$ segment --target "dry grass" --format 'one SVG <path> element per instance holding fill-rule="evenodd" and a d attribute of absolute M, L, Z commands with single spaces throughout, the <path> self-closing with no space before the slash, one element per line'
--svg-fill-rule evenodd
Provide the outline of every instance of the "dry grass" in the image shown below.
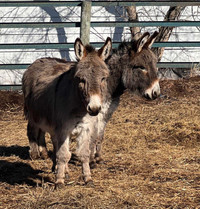
<path fill-rule="evenodd" d="M 50 159 L 43 161 L 44 160 L 30 161 L 28 154 L 28 143 L 26 135 L 26 122 L 23 118 L 22 109 L 22 99 L 21 95 L 6 92 L 0 92 L 1 109 L 0 114 L 0 202 L 1 200 L 0 208 L 88 208 L 188 208 L 186 209 L 200 208 L 200 77 L 188 80 L 172 81 L 162 81 L 161 85 L 162 89 L 162 97 L 153 101 L 147 101 L 135 95 L 127 93 L 124 94 L 118 109 L 114 114 L 106 129 L 105 138 L 103 149 L 105 163 L 92 170 L 95 187 L 90 187 L 84 186 L 83 182 L 79 179 L 81 172 L 81 167 L 70 164 L 71 174 L 71 178 L 63 189 L 58 190 L 54 190 L 54 176 L 51 172 L 51 167 L 52 163 Z M 48 149 L 51 150 L 52 146 L 48 136 L 47 139 Z"/>

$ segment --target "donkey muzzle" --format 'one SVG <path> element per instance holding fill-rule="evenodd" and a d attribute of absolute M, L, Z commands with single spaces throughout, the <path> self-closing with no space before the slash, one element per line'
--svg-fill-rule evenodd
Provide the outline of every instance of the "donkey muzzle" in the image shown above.
<path fill-rule="evenodd" d="M 144 96 L 148 99 L 155 99 L 160 96 L 160 87 L 159 82 L 160 81 L 156 80 L 151 87 L 146 90 L 144 94 Z"/>
<path fill-rule="evenodd" d="M 87 106 L 87 111 L 91 116 L 95 116 L 98 115 L 99 111 L 100 113 L 101 107 L 101 97 L 100 99 L 99 95 L 93 95 L 90 97 L 90 101 L 88 105 Z"/>

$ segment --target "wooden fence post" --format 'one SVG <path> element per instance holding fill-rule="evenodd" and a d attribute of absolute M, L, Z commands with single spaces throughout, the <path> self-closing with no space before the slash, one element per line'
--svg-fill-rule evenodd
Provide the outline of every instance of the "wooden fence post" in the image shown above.
<path fill-rule="evenodd" d="M 87 44 L 89 44 L 90 40 L 90 30 L 91 14 L 91 0 L 87 0 L 82 2 L 81 11 L 81 24 L 80 33 L 80 37 L 84 45 Z"/>

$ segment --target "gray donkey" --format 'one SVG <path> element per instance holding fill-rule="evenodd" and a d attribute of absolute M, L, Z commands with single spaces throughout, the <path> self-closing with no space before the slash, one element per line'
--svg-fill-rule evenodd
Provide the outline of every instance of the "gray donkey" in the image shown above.
<path fill-rule="evenodd" d="M 151 51 L 151 47 L 154 42 L 158 32 L 154 32 L 151 36 L 147 31 L 136 41 L 129 43 L 121 43 L 116 51 L 114 49 L 112 55 L 105 61 L 108 67 L 110 72 L 107 83 L 108 85 L 108 91 L 110 96 L 110 100 L 103 106 L 101 111 L 97 118 L 98 124 L 97 129 L 95 133 L 97 133 L 97 140 L 92 140 L 97 143 L 93 146 L 90 146 L 95 149 L 91 151 L 91 166 L 95 166 L 95 162 L 96 163 L 102 162 L 101 146 L 103 140 L 104 132 L 106 125 L 113 113 L 119 105 L 119 101 L 120 97 L 126 89 L 128 89 L 133 92 L 137 90 L 140 94 L 148 99 L 153 99 L 157 98 L 160 94 L 160 90 L 159 81 L 157 74 L 157 59 L 153 52 Z M 71 161 L 76 160 L 76 155 L 75 158 Z"/>
<path fill-rule="evenodd" d="M 110 55 L 106 61 L 108 67 L 110 72 L 107 82 L 108 86 L 109 97 L 110 99 L 105 103 L 97 117 L 96 124 L 99 124 L 96 127 L 95 135 L 92 136 L 97 139 L 92 141 L 96 144 L 91 145 L 90 167 L 95 167 L 96 163 L 100 163 L 103 161 L 101 151 L 105 128 L 107 123 L 118 106 L 119 104 L 120 97 L 124 92 L 128 88 L 131 92 L 139 91 L 140 94 L 148 99 L 153 99 L 157 98 L 160 94 L 160 90 L 159 81 L 157 74 L 157 59 L 153 52 L 151 51 L 151 47 L 155 39 L 159 32 L 154 32 L 151 36 L 147 31 L 136 41 L 129 43 L 121 43 L 117 49 L 113 51 L 112 55 Z M 79 160 L 75 154 L 73 154 L 71 160 L 72 163 L 76 163 L 77 160 Z"/>
<path fill-rule="evenodd" d="M 69 173 L 68 162 L 71 158 L 71 154 L 69 150 L 69 143 L 70 135 L 76 134 L 77 138 L 77 154 L 82 163 L 82 170 L 85 183 L 91 182 L 90 166 L 89 168 L 91 144 L 96 144 L 96 142 L 91 142 L 92 139 L 96 140 L 93 136 L 94 130 L 96 130 L 95 124 L 97 117 L 107 100 L 110 100 L 107 88 L 107 79 L 109 75 L 109 71 L 107 66 L 104 61 L 108 58 L 112 47 L 111 40 L 108 37 L 103 47 L 97 51 L 92 46 L 88 45 L 84 46 L 80 39 L 76 39 L 74 46 L 75 52 L 78 62 L 72 62 L 68 63 L 62 59 L 50 58 L 39 59 L 29 66 L 23 76 L 22 83 L 24 98 L 24 113 L 28 121 L 27 132 L 30 144 L 30 156 L 34 159 L 43 152 L 42 149 L 45 143 L 44 132 L 48 132 L 51 136 L 54 148 L 54 156 L 53 163 L 56 170 L 56 185 L 60 185 L 64 184 L 64 175 Z M 45 150 L 43 154 L 45 155 Z"/>

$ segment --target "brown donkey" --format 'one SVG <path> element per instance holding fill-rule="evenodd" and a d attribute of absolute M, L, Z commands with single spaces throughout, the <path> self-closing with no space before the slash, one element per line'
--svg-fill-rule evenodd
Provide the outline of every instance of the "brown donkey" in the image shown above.
<path fill-rule="evenodd" d="M 108 98 L 107 89 L 107 78 L 109 74 L 108 68 L 104 61 L 109 56 L 112 46 L 110 37 L 107 39 L 103 47 L 97 51 L 91 46 L 84 46 L 80 39 L 76 39 L 74 47 L 78 62 L 71 62 L 70 64 L 63 60 L 50 58 L 36 60 L 33 64 L 29 66 L 23 77 L 22 81 L 24 98 L 24 112 L 28 121 L 27 132 L 30 144 L 30 157 L 35 158 L 40 155 L 41 149 L 45 143 L 44 136 L 46 132 L 50 133 L 55 152 L 54 167 L 56 167 L 56 184 L 64 184 L 64 175 L 69 173 L 68 165 L 71 155 L 69 148 L 69 140 L 71 134 L 77 134 L 77 154 L 82 163 L 82 170 L 84 179 L 86 183 L 91 181 L 91 176 L 89 164 L 90 150 L 90 145 L 93 138 L 93 132 L 95 128 L 96 115 L 98 115 Z"/>

